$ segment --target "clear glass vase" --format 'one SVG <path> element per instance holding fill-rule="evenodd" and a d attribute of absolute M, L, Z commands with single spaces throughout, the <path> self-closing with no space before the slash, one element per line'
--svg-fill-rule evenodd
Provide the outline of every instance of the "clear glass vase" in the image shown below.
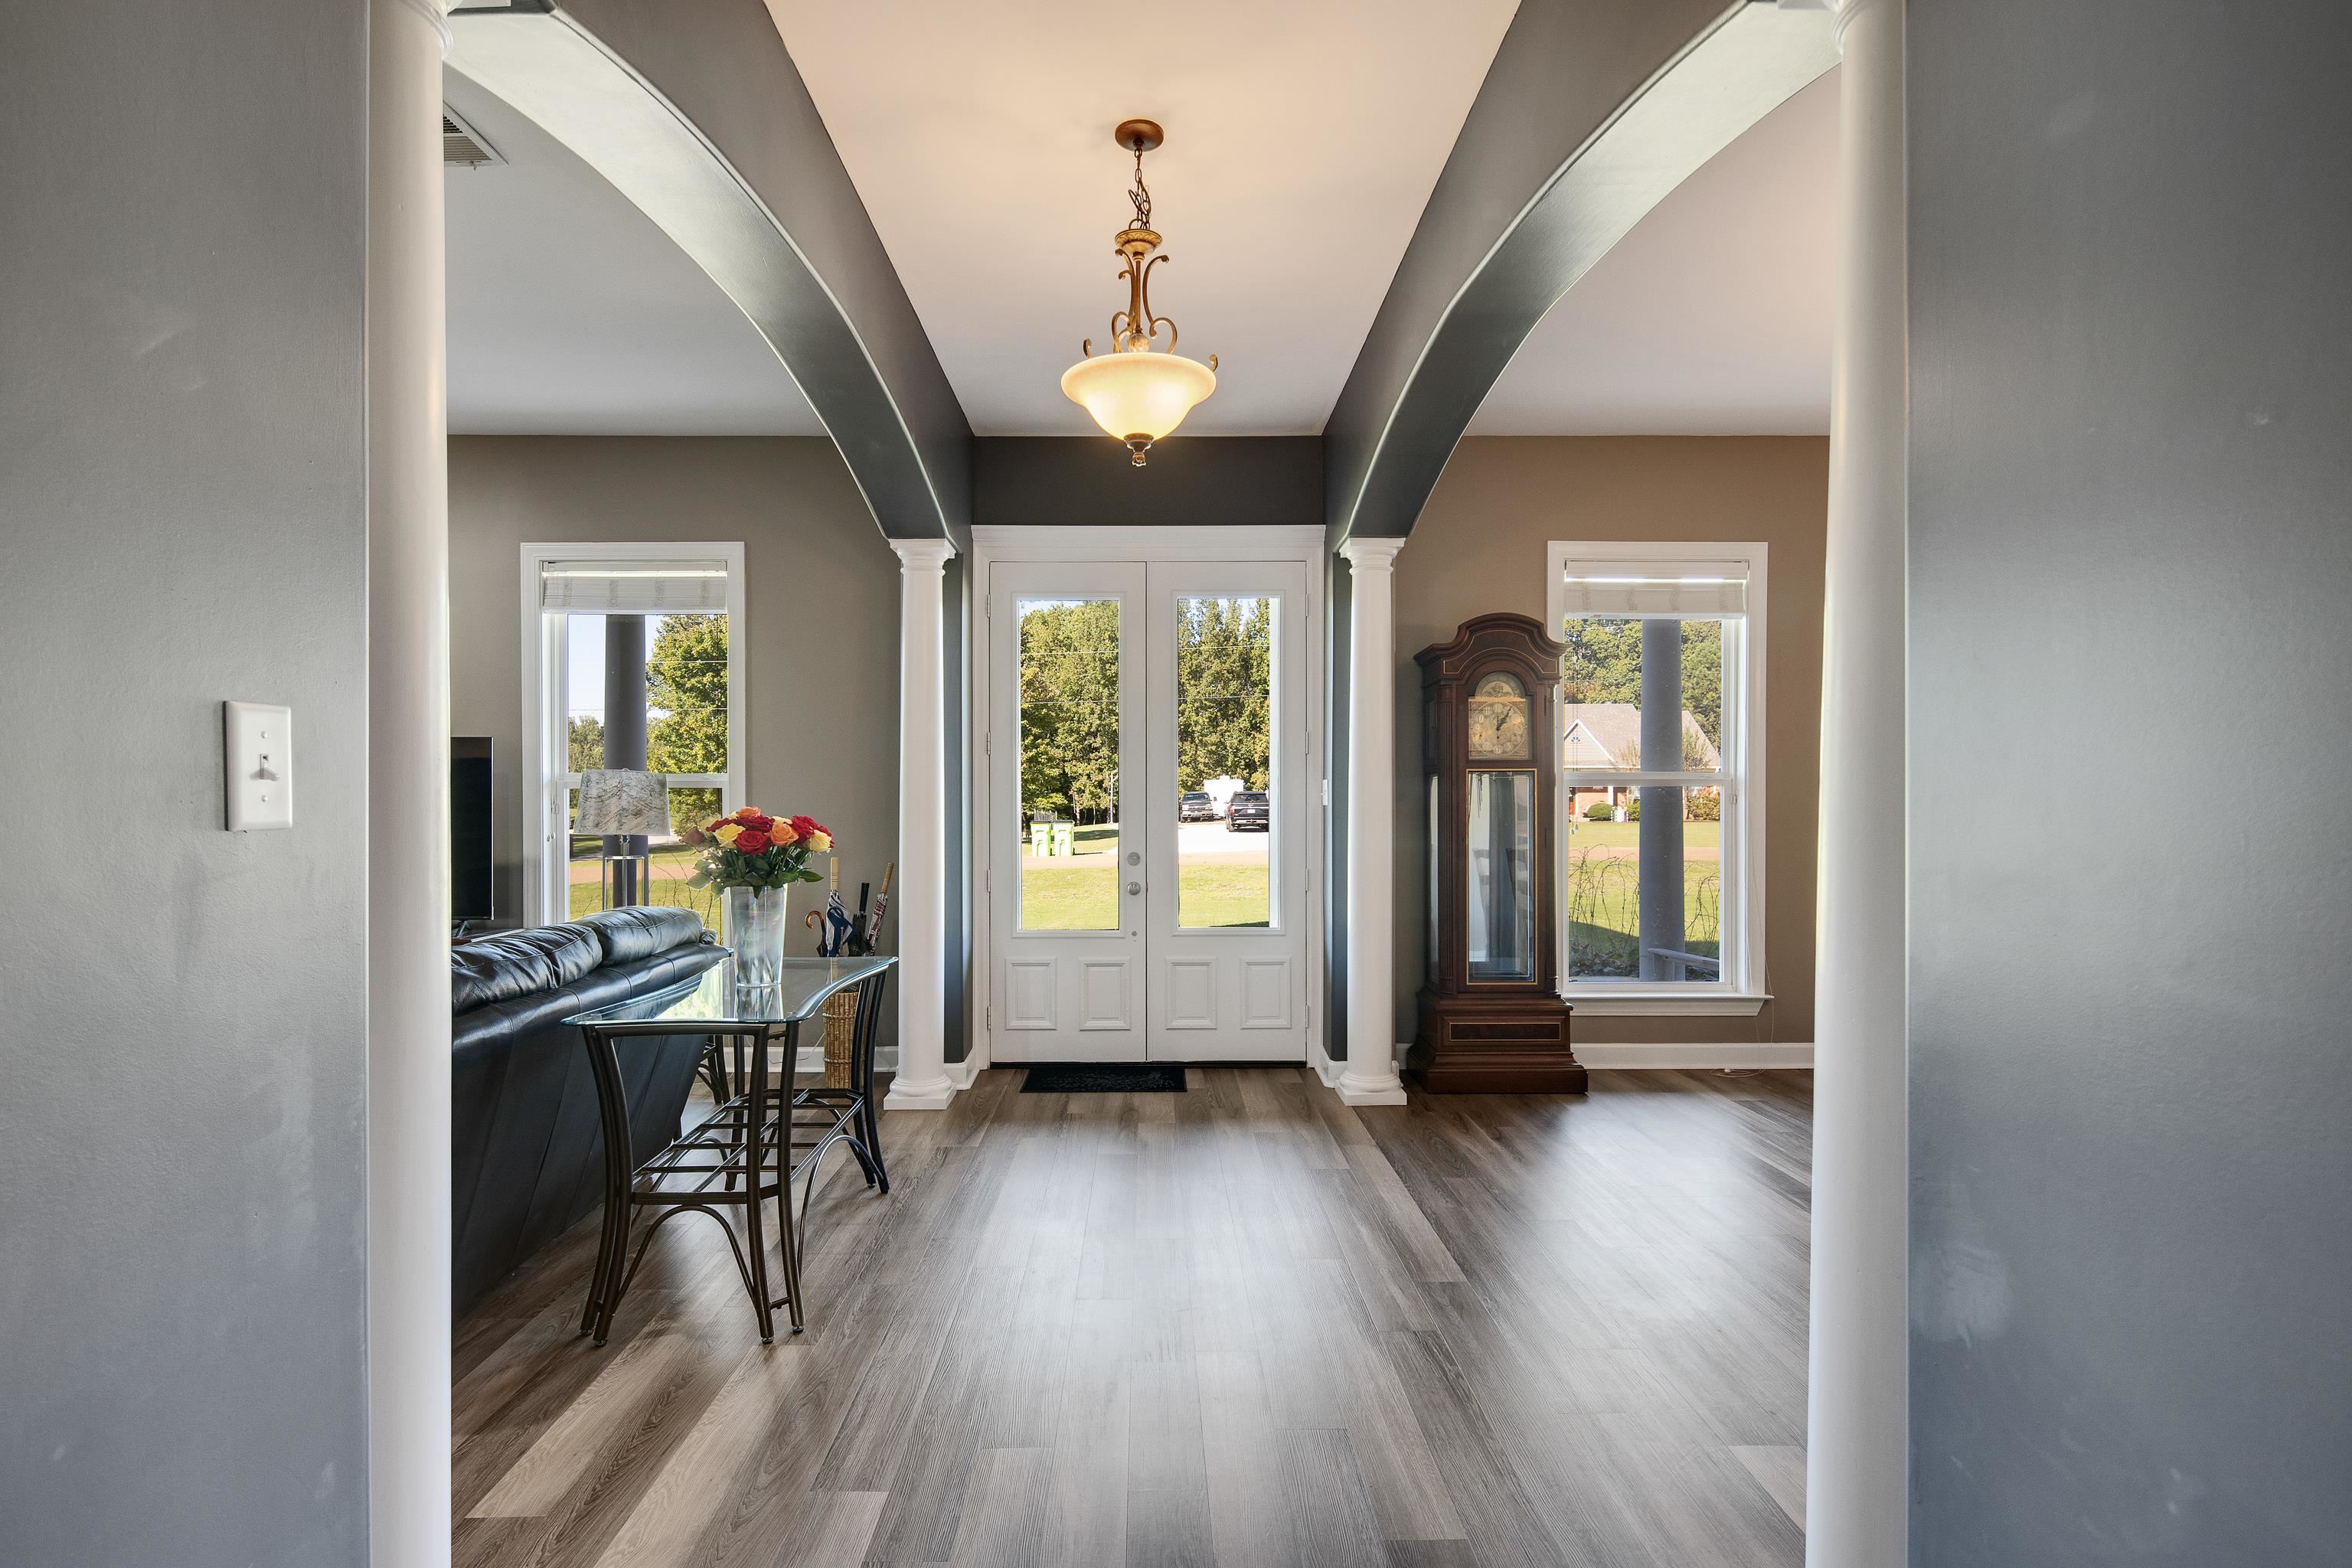
<path fill-rule="evenodd" d="M 737 984 L 749 987 L 772 987 L 781 983 L 789 885 L 772 889 L 737 886 L 726 889 L 726 941 L 733 953 Z"/>

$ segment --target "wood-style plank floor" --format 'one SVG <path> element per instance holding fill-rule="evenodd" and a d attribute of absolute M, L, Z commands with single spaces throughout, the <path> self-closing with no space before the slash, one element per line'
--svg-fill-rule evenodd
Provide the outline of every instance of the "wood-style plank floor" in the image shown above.
<path fill-rule="evenodd" d="M 882 1129 L 895 1191 L 877 1198 L 845 1163 L 825 1176 L 813 1210 L 807 1332 L 762 1348 L 717 1226 L 688 1215 L 666 1226 L 604 1351 L 575 1332 L 595 1235 L 588 1221 L 458 1325 L 454 1371 L 456 1559 L 460 1565 L 925 1564 L 1445 1568 L 1592 1563 L 1749 1568 L 1801 1563 L 1811 1086 L 1806 1074 L 1595 1073 L 1588 1098 L 1420 1097 L 1404 1109 L 1349 1110 L 1294 1068 L 1193 1069 L 1186 1095 L 1020 1095 L 1017 1070 L 989 1071 L 946 1112 L 887 1114 Z"/>

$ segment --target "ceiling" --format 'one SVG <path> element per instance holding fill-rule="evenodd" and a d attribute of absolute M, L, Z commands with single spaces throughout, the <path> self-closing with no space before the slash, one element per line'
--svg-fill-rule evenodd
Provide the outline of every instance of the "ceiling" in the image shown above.
<path fill-rule="evenodd" d="M 1109 238 L 1126 219 L 1129 161 L 1108 137 L 1115 121 L 1136 113 L 1161 120 L 1170 142 L 1145 160 L 1169 264 L 1154 274 L 1154 306 L 1182 328 L 1184 353 L 1221 356 L 1220 389 L 1185 422 L 1191 434 L 1307 435 L 1321 431 L 1517 1 L 1208 0 L 1152 16 L 1139 68 L 1135 15 L 1080 0 L 982 5 L 929 0 L 767 0 L 976 434 L 1093 435 L 1095 426 L 1058 392 L 1058 375 L 1125 301 Z M 448 174 L 450 428 L 457 433 L 816 435 L 823 427 L 772 352 L 730 300 L 648 219 L 578 158 L 493 96 L 452 71 L 446 99 L 508 163 Z M 1472 434 L 1801 433 L 1826 430 L 1837 100 L 1834 72 L 1793 97 L 1685 183 L 1603 258 L 1533 332 L 1477 414 Z"/>
<path fill-rule="evenodd" d="M 1809 434 L 1827 431 L 1838 124 L 1838 72 L 1833 68 L 1767 116 L 1676 188 L 1604 257 L 1543 319 L 1496 383 L 1469 428 L 1472 435 L 1670 434 Z"/>
<path fill-rule="evenodd" d="M 446 170 L 449 429 L 466 434 L 821 435 L 824 428 L 778 359 L 729 298 L 646 217 L 590 167 L 530 121 L 455 71 L 445 71 L 444 98 L 508 163 Z"/>
<path fill-rule="evenodd" d="M 1169 142 L 1144 162 L 1168 262 L 1153 275 L 1153 308 L 1177 321 L 1185 353 L 1221 356 L 1218 393 L 1184 424 L 1198 434 L 1314 434 L 1321 429 L 1514 11 L 1517 0 L 1202 0 L 1144 11 L 1087 0 L 948 5 L 939 0 L 767 0 L 974 429 L 981 435 L 1092 434 L 1093 424 L 1057 387 L 1085 337 L 1105 343 L 1110 314 L 1127 303 L 1110 240 L 1127 220 L 1130 160 L 1111 140 L 1113 126 L 1132 115 L 1160 121 Z"/>

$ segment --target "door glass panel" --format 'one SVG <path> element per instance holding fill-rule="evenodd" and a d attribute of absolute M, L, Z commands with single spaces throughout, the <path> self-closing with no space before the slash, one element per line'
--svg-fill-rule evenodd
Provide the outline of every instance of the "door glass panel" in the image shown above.
<path fill-rule="evenodd" d="M 1533 980 L 1535 958 L 1533 809 L 1535 779 L 1532 772 L 1473 771 L 1466 776 L 1467 837 L 1465 862 L 1467 872 L 1466 949 L 1468 978 L 1474 982 Z"/>
<path fill-rule="evenodd" d="M 1270 922 L 1274 822 L 1271 756 L 1275 600 L 1269 597 L 1180 596 L 1176 601 L 1178 925 L 1183 928 L 1266 928 Z"/>
<path fill-rule="evenodd" d="M 1020 795 L 1014 828 L 1018 841 L 1020 927 L 1025 930 L 1110 930 L 1119 926 L 1118 812 L 1120 758 L 1119 663 L 1120 603 L 1115 598 L 1021 598 L 1015 605 L 1019 629 Z"/>
<path fill-rule="evenodd" d="M 1569 977 L 1572 980 L 1640 979 L 1714 983 L 1722 979 L 1722 825 L 1715 790 L 1657 786 L 1608 788 L 1580 785 L 1571 793 L 1563 892 L 1569 935 Z"/>

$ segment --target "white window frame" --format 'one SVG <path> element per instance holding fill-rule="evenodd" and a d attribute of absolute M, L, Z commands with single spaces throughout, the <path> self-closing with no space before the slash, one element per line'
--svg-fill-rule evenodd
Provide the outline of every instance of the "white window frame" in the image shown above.
<path fill-rule="evenodd" d="M 522 771 L 524 788 L 522 919 L 530 926 L 568 919 L 567 854 L 558 855 L 551 848 L 558 832 L 568 827 L 556 804 L 580 779 L 566 768 L 548 771 L 557 758 L 568 763 L 568 659 L 560 618 L 541 610 L 541 574 L 546 563 L 566 560 L 642 561 L 724 560 L 728 567 L 729 664 L 728 773 L 669 775 L 674 786 L 720 788 L 723 810 L 738 809 L 751 795 L 745 734 L 748 700 L 744 544 L 740 542 L 526 542 L 520 545 Z"/>
<path fill-rule="evenodd" d="M 1766 691 L 1769 546 L 1763 542 L 1616 541 L 1550 541 L 1546 548 L 1548 635 L 1561 637 L 1567 614 L 1564 573 L 1568 562 L 1744 562 L 1748 574 L 1745 614 L 1726 623 L 1727 682 L 1737 664 L 1738 705 L 1728 704 L 1718 751 L 1724 766 L 1718 776 L 1647 770 L 1555 772 L 1555 888 L 1560 899 L 1558 969 L 1562 995 L 1585 1016 L 1754 1016 L 1770 997 L 1765 989 Z M 1565 905 L 1569 840 L 1565 814 L 1575 786 L 1714 784 L 1723 792 L 1722 864 L 1737 872 L 1737 884 L 1727 888 L 1721 919 L 1725 963 L 1720 981 L 1569 980 L 1569 927 Z"/>

